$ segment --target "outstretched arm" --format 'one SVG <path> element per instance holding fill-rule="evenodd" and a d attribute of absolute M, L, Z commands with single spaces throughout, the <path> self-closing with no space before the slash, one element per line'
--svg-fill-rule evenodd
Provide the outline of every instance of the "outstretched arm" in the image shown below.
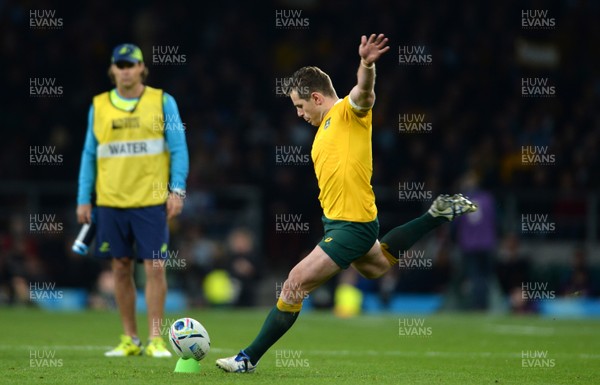
<path fill-rule="evenodd" d="M 366 110 L 372 108 L 375 100 L 374 86 L 375 80 L 375 63 L 381 55 L 388 51 L 390 47 L 387 45 L 388 39 L 382 34 L 377 35 L 373 34 L 367 39 L 363 34 L 358 52 L 361 59 L 357 74 L 357 85 L 353 87 L 350 93 L 350 100 L 353 105 L 359 109 Z"/>

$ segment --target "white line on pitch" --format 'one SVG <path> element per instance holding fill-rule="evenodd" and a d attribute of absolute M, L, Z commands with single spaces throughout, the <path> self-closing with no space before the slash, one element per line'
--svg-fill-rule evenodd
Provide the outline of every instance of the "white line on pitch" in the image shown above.
<path fill-rule="evenodd" d="M 382 351 L 368 350 L 364 351 L 348 350 L 314 350 L 294 349 L 301 351 L 307 355 L 324 356 L 389 356 L 412 357 L 425 357 L 460 358 L 470 357 L 475 358 L 517 358 L 521 357 L 521 352 L 452 352 L 424 351 L 426 352 L 406 351 Z M 103 351 L 111 349 L 113 346 L 73 345 L 4 345 L 0 345 L 0 350 L 39 350 L 48 349 L 86 351 Z M 552 353 L 552 357 L 572 357 L 584 359 L 596 360 L 600 360 L 600 354 L 574 353 Z M 234 354 L 240 349 L 215 348 L 211 348 L 211 353 L 227 353 Z M 282 347 L 277 348 L 281 351 Z"/>

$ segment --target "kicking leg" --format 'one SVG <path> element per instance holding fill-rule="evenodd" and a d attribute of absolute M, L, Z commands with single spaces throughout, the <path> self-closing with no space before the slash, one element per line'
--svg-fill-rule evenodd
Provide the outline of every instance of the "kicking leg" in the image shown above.
<path fill-rule="evenodd" d="M 476 211 L 478 207 L 459 193 L 451 197 L 447 195 L 442 195 L 438 196 L 427 213 L 407 223 L 393 229 L 386 234 L 381 239 L 381 247 L 385 255 L 390 262 L 397 263 L 401 253 L 408 250 L 421 238 L 426 234 L 435 228 L 454 219 L 460 215 Z"/>

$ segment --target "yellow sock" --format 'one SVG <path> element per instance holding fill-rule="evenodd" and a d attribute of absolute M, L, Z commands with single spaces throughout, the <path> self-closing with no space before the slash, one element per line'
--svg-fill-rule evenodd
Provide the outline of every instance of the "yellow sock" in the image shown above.
<path fill-rule="evenodd" d="M 389 247 L 386 243 L 380 243 L 381 249 L 384 255 L 390 264 L 390 266 L 394 266 L 395 264 L 399 262 L 399 259 L 395 257 L 388 251 Z"/>
<path fill-rule="evenodd" d="M 280 311 L 284 312 L 295 313 L 301 312 L 300 311 L 302 307 L 302 302 L 301 302 L 297 304 L 288 304 L 284 302 L 281 298 L 279 298 L 277 303 L 277 307 Z"/>

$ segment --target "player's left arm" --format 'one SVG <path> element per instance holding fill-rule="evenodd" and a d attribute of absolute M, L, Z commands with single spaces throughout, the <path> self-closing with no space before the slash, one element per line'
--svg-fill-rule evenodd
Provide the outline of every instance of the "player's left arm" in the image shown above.
<path fill-rule="evenodd" d="M 183 208 L 183 200 L 185 196 L 186 181 L 189 170 L 189 157 L 185 134 L 185 127 L 181 120 L 176 102 L 171 95 L 165 93 L 163 97 L 163 108 L 165 124 L 165 138 L 170 154 L 170 178 L 169 183 L 170 193 L 167 200 L 167 217 L 171 218 L 179 214 Z"/>
<path fill-rule="evenodd" d="M 383 34 L 376 35 L 372 34 L 368 38 L 364 35 L 362 36 L 358 51 L 361 59 L 357 74 L 357 83 L 352 89 L 350 93 L 350 102 L 355 110 L 362 111 L 367 111 L 373 107 L 375 100 L 374 83 L 375 85 L 375 62 L 391 47 L 387 46 L 388 40 Z"/>

